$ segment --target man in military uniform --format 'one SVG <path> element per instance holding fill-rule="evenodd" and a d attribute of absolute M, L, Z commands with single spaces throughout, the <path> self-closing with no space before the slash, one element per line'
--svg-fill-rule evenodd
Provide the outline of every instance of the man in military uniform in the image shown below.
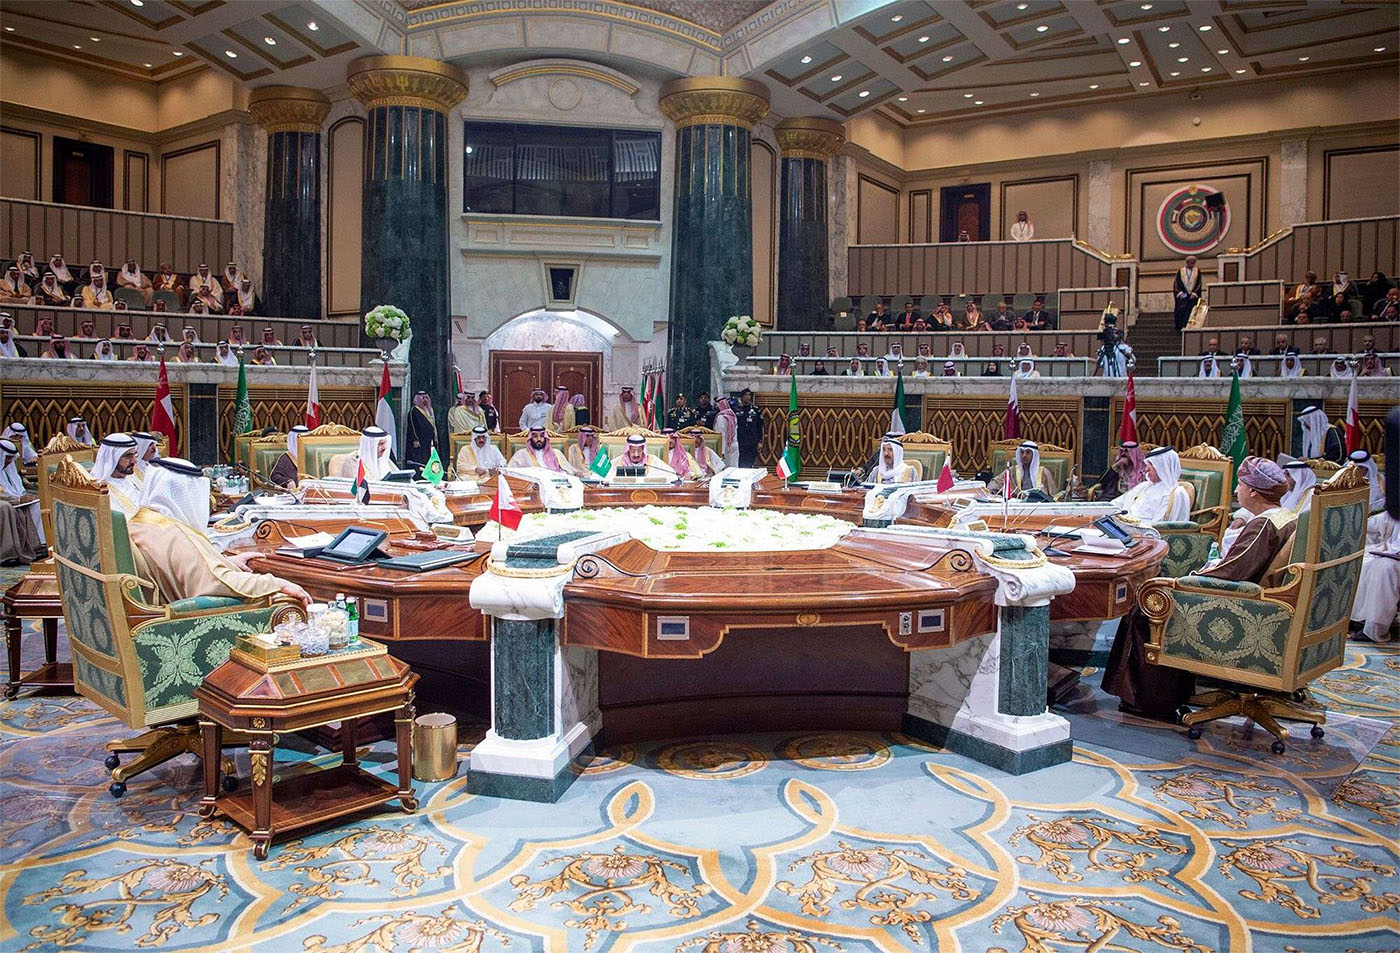
<path fill-rule="evenodd" d="M 746 388 L 741 391 L 738 405 L 735 409 L 739 450 L 739 467 L 748 468 L 755 466 L 763 429 L 763 421 L 761 413 L 753 402 L 753 392 Z"/>
<path fill-rule="evenodd" d="M 688 429 L 696 424 L 696 411 L 689 407 L 685 395 L 678 393 L 675 398 L 674 406 L 666 413 L 665 425 L 667 429 L 679 431 Z"/>

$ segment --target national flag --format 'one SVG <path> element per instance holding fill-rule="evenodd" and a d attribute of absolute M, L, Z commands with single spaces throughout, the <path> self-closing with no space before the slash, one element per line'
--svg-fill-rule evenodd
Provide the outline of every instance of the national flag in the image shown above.
<path fill-rule="evenodd" d="M 397 446 L 396 418 L 389 399 L 391 388 L 388 363 L 384 363 L 381 378 L 378 390 L 375 423 L 379 428 L 384 430 L 389 436 L 391 449 Z"/>
<path fill-rule="evenodd" d="M 610 471 L 611 466 L 609 457 L 606 448 L 600 444 L 597 451 L 592 459 L 589 463 L 589 470 L 601 477 L 606 477 Z"/>
<path fill-rule="evenodd" d="M 496 522 L 503 527 L 513 530 L 517 529 L 523 517 L 523 513 L 516 502 L 505 478 L 498 475 L 497 484 L 497 494 L 488 513 L 488 520 Z"/>
<path fill-rule="evenodd" d="M 794 369 L 791 379 L 787 437 L 784 452 L 777 465 L 777 471 L 780 477 L 789 482 L 800 472 L 801 466 L 799 418 L 797 386 Z"/>
<path fill-rule="evenodd" d="M 173 402 L 171 397 L 164 354 L 161 352 L 154 404 L 152 410 L 150 428 L 153 432 L 166 435 L 168 443 L 170 457 L 179 456 L 178 435 L 175 420 Z"/>
<path fill-rule="evenodd" d="M 233 415 L 232 435 L 246 434 L 253 429 L 251 408 L 244 361 L 241 352 L 238 359 L 239 365 L 239 371 Z M 230 460 L 234 455 L 232 439 L 229 448 Z"/>
<path fill-rule="evenodd" d="M 1127 442 L 1138 442 L 1137 419 L 1135 403 L 1135 387 L 1133 374 L 1130 370 L 1127 377 L 1127 389 L 1118 436 L 1120 444 Z"/>
<path fill-rule="evenodd" d="M 310 371 L 307 400 L 305 415 L 305 425 L 309 430 L 314 430 L 322 423 L 323 413 L 319 400 L 319 395 L 317 383 L 316 366 L 313 360 L 310 366 Z"/>
<path fill-rule="evenodd" d="M 902 436 L 907 432 L 904 420 L 905 406 L 905 394 L 901 368 L 897 368 L 897 381 L 890 425 L 888 432 L 893 434 Z"/>
<path fill-rule="evenodd" d="M 955 483 L 950 464 L 945 458 L 943 466 L 938 478 L 937 487 L 937 491 L 941 493 L 946 492 L 952 489 Z"/>
<path fill-rule="evenodd" d="M 657 430 L 664 416 L 664 397 L 659 373 L 647 373 L 644 377 L 642 388 L 643 422 L 648 429 Z"/>
<path fill-rule="evenodd" d="M 467 391 L 466 390 L 459 366 L 453 365 L 454 381 L 454 397 Z M 387 377 L 387 364 L 385 370 Z"/>
<path fill-rule="evenodd" d="M 357 474 L 352 485 L 352 495 L 356 502 L 362 505 L 368 504 L 370 497 L 370 491 L 363 461 L 358 462 Z"/>
<path fill-rule="evenodd" d="M 1362 433 L 1357 396 L 1357 380 L 1353 376 L 1350 386 L 1346 412 L 1345 427 L 1346 450 L 1348 454 L 1362 448 Z"/>
<path fill-rule="evenodd" d="M 1017 392 L 1017 382 L 1014 375 L 1011 379 L 1008 403 L 1003 422 L 1003 439 L 1020 439 L 1019 410 Z"/>
<path fill-rule="evenodd" d="M 423 478 L 435 486 L 441 485 L 444 475 L 444 469 L 437 450 L 436 446 L 432 446 L 430 457 L 424 465 L 422 471 Z"/>
<path fill-rule="evenodd" d="M 1220 451 L 1234 460 L 1233 472 L 1237 473 L 1240 466 L 1248 454 L 1241 394 L 1240 378 L 1237 373 L 1232 372 L 1232 385 L 1225 417 Z"/>

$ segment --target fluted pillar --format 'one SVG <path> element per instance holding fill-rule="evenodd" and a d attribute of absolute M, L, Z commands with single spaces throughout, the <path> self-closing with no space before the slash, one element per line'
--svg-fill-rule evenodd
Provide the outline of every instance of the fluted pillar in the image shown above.
<path fill-rule="evenodd" d="M 252 91 L 248 109 L 258 123 L 267 130 L 268 142 L 261 295 L 264 313 L 299 318 L 322 318 L 321 165 L 321 128 L 330 108 L 330 101 L 318 90 L 289 86 L 267 86 Z"/>
<path fill-rule="evenodd" d="M 457 67 L 438 61 L 406 56 L 374 56 L 354 61 L 347 77 L 348 88 L 367 108 L 362 216 L 362 313 L 380 304 L 394 304 L 408 314 L 413 329 L 409 356 L 413 389 L 427 391 L 438 410 L 439 446 L 447 447 L 445 412 L 455 401 L 450 352 L 451 335 L 447 243 L 447 124 L 449 111 L 467 95 L 467 77 Z"/>
<path fill-rule="evenodd" d="M 829 119 L 796 117 L 782 120 L 774 129 L 781 152 L 780 229 L 778 271 L 777 327 L 782 330 L 808 330 L 829 329 L 827 292 L 828 288 L 827 164 L 845 142 L 843 125 Z"/>
<path fill-rule="evenodd" d="M 658 107 L 676 124 L 676 163 L 667 397 L 707 389 L 710 368 L 707 342 L 716 338 L 729 315 L 752 314 L 752 247 L 751 130 L 768 112 L 768 93 L 762 83 L 727 77 L 699 77 L 671 81 L 662 88 Z"/>

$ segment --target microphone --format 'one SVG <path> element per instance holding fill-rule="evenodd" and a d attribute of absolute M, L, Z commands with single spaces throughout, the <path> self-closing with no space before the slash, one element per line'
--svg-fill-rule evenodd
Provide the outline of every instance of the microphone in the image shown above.
<path fill-rule="evenodd" d="M 1096 521 L 1092 519 L 1077 526 L 1050 535 L 1045 529 L 1041 531 L 1036 535 L 1047 536 L 1047 545 L 1040 549 L 1046 556 L 1062 557 L 1066 558 L 1070 556 L 1069 552 L 1055 548 L 1053 544 L 1056 539 L 1066 538 L 1079 531 L 1092 525 Z"/>

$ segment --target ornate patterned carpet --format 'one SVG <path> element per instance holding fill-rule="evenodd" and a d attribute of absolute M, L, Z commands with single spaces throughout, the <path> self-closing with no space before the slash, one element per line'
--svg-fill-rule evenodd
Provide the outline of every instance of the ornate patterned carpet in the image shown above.
<path fill-rule="evenodd" d="M 374 814 L 276 846 L 267 862 L 255 862 L 241 833 L 198 817 L 195 763 L 190 757 L 134 781 L 120 802 L 106 794 L 101 745 L 123 729 L 80 697 L 31 695 L 0 705 L 0 950 L 302 951 L 306 953 L 699 951 L 703 953 L 819 953 L 823 951 L 1303 951 L 1379 951 L 1400 949 L 1397 835 L 1400 831 L 1400 650 L 1353 645 L 1346 666 L 1326 678 L 1320 692 L 1340 715 L 1320 742 L 1298 727 L 1286 756 L 1270 755 L 1265 733 L 1213 726 L 1198 746 L 1175 729 L 1123 717 L 1095 687 L 1096 669 L 1070 710 L 1076 743 L 1073 763 L 1017 779 L 897 735 L 855 734 L 730 737 L 617 749 L 596 758 L 557 806 L 503 801 L 467 795 L 464 778 L 420 786 L 420 812 Z M 390 770 L 387 748 L 378 745 L 369 759 Z M 307 765 L 278 762 L 283 776 Z"/>

